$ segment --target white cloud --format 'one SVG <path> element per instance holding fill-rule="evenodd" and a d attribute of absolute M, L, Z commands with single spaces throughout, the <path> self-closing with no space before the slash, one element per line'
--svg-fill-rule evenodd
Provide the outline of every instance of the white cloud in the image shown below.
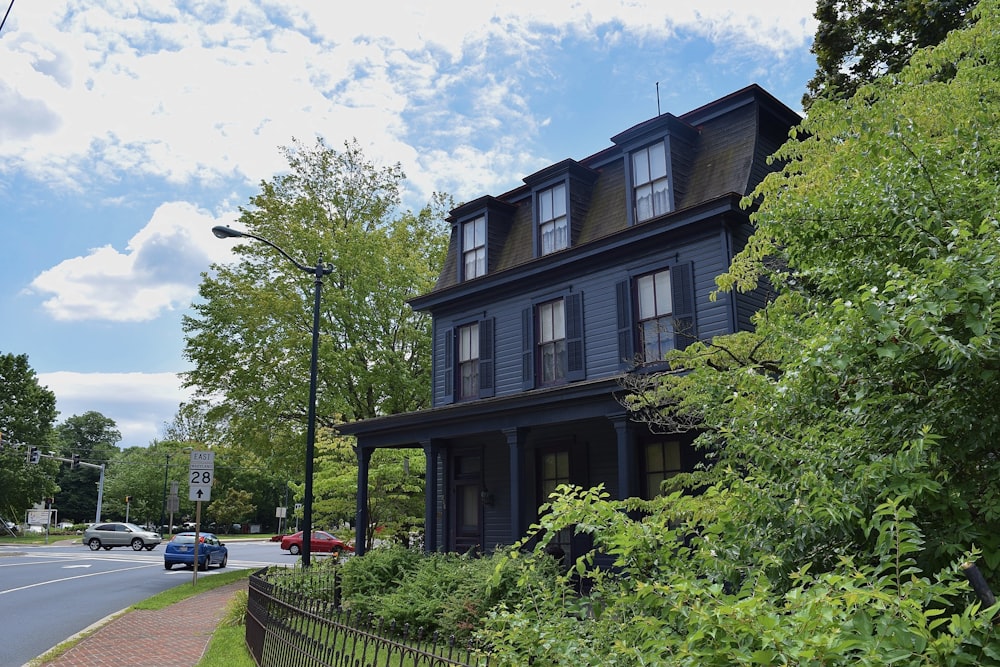
<path fill-rule="evenodd" d="M 38 374 L 39 385 L 48 387 L 56 395 L 60 421 L 90 411 L 95 411 L 114 421 L 123 438 L 122 446 L 146 446 L 153 440 L 161 436 L 164 423 L 172 418 L 180 404 L 190 398 L 189 392 L 181 388 L 181 382 L 175 373 L 97 373 L 53 372 Z"/>
<path fill-rule="evenodd" d="M 228 261 L 231 257 L 231 245 L 221 243 L 209 232 L 214 225 L 230 223 L 236 216 L 235 212 L 217 217 L 186 202 L 171 202 L 160 206 L 141 230 L 132 237 L 123 252 L 109 246 L 92 249 L 88 255 L 67 259 L 37 276 L 31 283 L 32 290 L 49 295 L 42 305 L 56 320 L 104 320 L 122 322 L 140 322 L 155 319 L 164 311 L 187 307 L 196 293 L 201 272 L 206 271 L 211 263 Z"/>
<path fill-rule="evenodd" d="M 517 144 L 471 147 L 463 138 L 492 126 L 503 136 L 529 138 L 544 119 L 534 118 L 518 87 L 522 77 L 546 72 L 546 53 L 567 36 L 589 40 L 662 42 L 680 30 L 735 47 L 766 49 L 777 58 L 809 41 L 814 27 L 811 4 L 793 0 L 759 3 L 730 0 L 709 0 L 697 6 L 651 0 L 512 0 L 503 3 L 443 1 L 429 4 L 397 0 L 375 3 L 319 3 L 310 1 L 189 3 L 185 10 L 153 2 L 93 3 L 67 0 L 17 5 L 0 46 L 7 88 L 0 97 L 0 127 L 8 128 L 0 153 L 9 168 L 22 168 L 39 179 L 83 189 L 92 175 L 124 170 L 156 176 L 177 183 L 236 176 L 252 184 L 284 168 L 276 148 L 295 136 L 355 137 L 373 143 L 386 161 L 399 161 L 416 182 L 428 182 L 427 164 L 415 156 L 427 150 L 481 151 L 501 163 L 511 163 Z M 425 114 L 437 114 L 451 131 L 438 136 L 436 146 L 411 145 L 405 113 L 416 106 Z M 448 92 L 469 87 L 483 94 L 479 105 L 461 112 L 448 109 Z M 507 59 L 503 72 L 484 77 L 484 65 L 495 65 L 501 56 Z"/>

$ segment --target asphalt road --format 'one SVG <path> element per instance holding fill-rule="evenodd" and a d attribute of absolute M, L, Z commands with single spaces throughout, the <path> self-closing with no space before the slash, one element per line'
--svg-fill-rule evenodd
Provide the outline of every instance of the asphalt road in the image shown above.
<path fill-rule="evenodd" d="M 0 667 L 18 667 L 107 616 L 169 588 L 192 580 L 192 570 L 184 568 L 164 569 L 162 544 L 151 551 L 135 552 L 126 547 L 94 552 L 79 544 L 59 543 L 47 546 L 0 546 Z M 257 568 L 272 564 L 292 565 L 297 559 L 280 550 L 276 543 L 229 541 L 229 560 L 227 569 Z M 219 570 L 214 567 L 207 572 L 198 572 L 198 578 L 215 575 Z M 137 656 L 137 663 L 149 662 Z"/>

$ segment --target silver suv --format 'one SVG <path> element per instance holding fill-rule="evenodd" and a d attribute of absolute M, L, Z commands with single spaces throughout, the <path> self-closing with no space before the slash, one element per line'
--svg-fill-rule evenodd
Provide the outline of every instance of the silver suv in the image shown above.
<path fill-rule="evenodd" d="M 112 547 L 121 546 L 130 546 L 135 551 L 140 551 L 144 548 L 150 551 L 161 542 L 161 536 L 155 532 L 148 531 L 132 523 L 113 522 L 92 525 L 85 530 L 83 536 L 83 543 L 89 546 L 91 550 L 96 551 L 102 548 L 109 551 Z"/>

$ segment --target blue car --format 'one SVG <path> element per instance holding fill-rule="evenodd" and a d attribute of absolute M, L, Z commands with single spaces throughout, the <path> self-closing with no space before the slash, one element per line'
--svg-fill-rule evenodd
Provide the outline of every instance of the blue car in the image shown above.
<path fill-rule="evenodd" d="M 164 553 L 164 566 L 168 571 L 176 564 L 181 564 L 193 567 L 194 563 L 195 532 L 183 532 L 177 534 L 167 543 Z M 226 567 L 228 559 L 228 549 L 215 534 L 201 532 L 199 536 L 198 553 L 198 569 L 207 570 L 209 566 L 214 564 L 222 568 Z"/>

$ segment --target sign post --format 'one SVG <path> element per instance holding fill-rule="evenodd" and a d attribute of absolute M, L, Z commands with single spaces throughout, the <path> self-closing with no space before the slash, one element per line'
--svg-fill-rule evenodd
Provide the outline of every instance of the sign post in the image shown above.
<path fill-rule="evenodd" d="M 282 520 L 286 519 L 287 511 L 287 507 L 280 506 L 276 508 L 275 517 L 279 519 L 278 524 L 278 530 L 279 536 L 282 532 Z"/>
<path fill-rule="evenodd" d="M 192 585 L 197 583 L 198 562 L 200 538 L 201 503 L 211 499 L 211 489 L 214 478 L 214 452 L 208 451 L 191 451 L 189 469 L 189 500 L 196 501 L 196 520 L 193 559 L 193 572 Z"/>

